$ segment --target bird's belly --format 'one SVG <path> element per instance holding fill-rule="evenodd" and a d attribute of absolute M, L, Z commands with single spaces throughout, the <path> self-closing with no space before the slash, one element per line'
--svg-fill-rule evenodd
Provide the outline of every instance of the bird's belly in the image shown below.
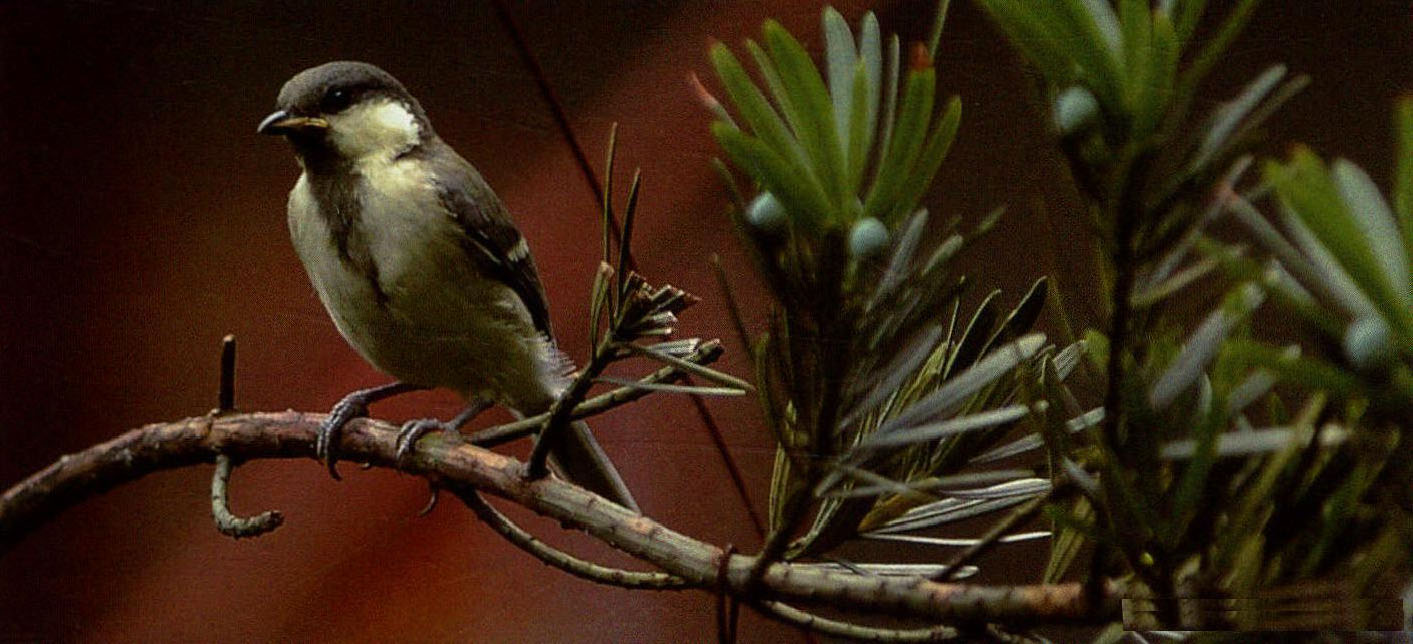
<path fill-rule="evenodd" d="M 539 392 L 520 391 L 550 379 L 548 347 L 496 297 L 482 297 L 504 287 L 497 283 L 406 289 L 380 294 L 373 284 L 349 269 L 320 264 L 321 270 L 311 268 L 310 276 L 319 295 L 340 333 L 369 363 L 400 380 L 425 386 L 450 388 L 464 395 L 484 395 L 520 406 L 519 400 L 539 396 Z"/>
<path fill-rule="evenodd" d="M 370 364 L 400 380 L 422 386 L 451 388 L 464 395 L 484 395 L 519 408 L 536 407 L 555 386 L 554 361 L 548 342 L 540 337 L 511 289 L 479 273 L 460 249 L 431 230 L 384 224 L 368 246 L 372 276 L 339 253 L 323 220 L 317 217 L 302 217 L 290 227 L 295 245 L 320 299 L 341 334 Z"/>

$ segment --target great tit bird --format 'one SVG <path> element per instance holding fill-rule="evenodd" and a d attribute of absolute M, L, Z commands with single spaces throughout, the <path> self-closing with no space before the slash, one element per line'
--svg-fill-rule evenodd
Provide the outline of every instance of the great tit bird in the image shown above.
<path fill-rule="evenodd" d="M 499 403 L 524 416 L 550 409 L 567 383 L 571 365 L 555 348 L 545 293 L 526 242 L 502 203 L 476 169 L 436 135 L 422 106 L 392 75 L 372 65 L 359 62 L 332 62 L 297 73 L 280 89 L 275 110 L 258 125 L 259 134 L 282 135 L 291 143 L 302 171 L 288 198 L 288 222 L 293 244 L 319 297 L 341 334 L 364 359 L 399 382 L 351 393 L 336 405 L 319 432 L 318 451 L 336 479 L 334 446 L 342 424 L 366 413 L 368 404 L 410 390 L 438 387 L 450 388 L 469 401 L 467 410 L 448 422 L 422 418 L 404 425 L 399 440 L 402 455 L 423 432 L 436 428 L 452 431 L 488 404 Z M 579 421 L 551 448 L 551 462 L 569 479 L 626 507 L 637 508 L 623 481 L 586 426 Z"/>

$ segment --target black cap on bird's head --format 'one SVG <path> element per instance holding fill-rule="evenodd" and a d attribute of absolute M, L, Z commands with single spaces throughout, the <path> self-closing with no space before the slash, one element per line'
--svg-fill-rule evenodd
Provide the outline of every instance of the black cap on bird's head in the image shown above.
<path fill-rule="evenodd" d="M 395 77 L 374 65 L 352 61 L 335 61 L 300 71 L 286 82 L 279 93 L 275 111 L 261 121 L 257 129 L 259 134 L 284 135 L 298 145 L 315 145 L 327 137 L 330 129 L 335 127 L 339 116 L 358 106 L 391 104 L 399 106 L 406 112 L 420 137 L 430 136 L 432 131 L 424 110 L 417 101 Z"/>

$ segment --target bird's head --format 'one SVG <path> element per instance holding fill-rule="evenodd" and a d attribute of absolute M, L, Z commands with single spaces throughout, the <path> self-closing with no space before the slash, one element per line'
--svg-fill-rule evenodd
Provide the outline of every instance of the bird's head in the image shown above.
<path fill-rule="evenodd" d="M 259 124 L 257 133 L 285 136 L 304 160 L 319 157 L 356 161 L 375 156 L 395 156 L 433 136 L 431 126 L 421 106 L 393 76 L 375 66 L 360 62 L 340 61 L 328 63 L 302 71 L 285 83 L 277 98 L 276 109 Z"/>

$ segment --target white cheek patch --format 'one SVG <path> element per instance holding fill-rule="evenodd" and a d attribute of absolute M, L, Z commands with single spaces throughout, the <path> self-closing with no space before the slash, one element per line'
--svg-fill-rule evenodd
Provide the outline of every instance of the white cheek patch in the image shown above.
<path fill-rule="evenodd" d="M 379 127 L 390 132 L 403 134 L 409 137 L 415 138 L 419 131 L 415 117 L 406 107 L 403 103 L 396 101 L 387 101 L 374 105 L 371 110 L 370 120 L 374 121 Z"/>
<path fill-rule="evenodd" d="M 353 160 L 373 155 L 391 157 L 416 144 L 421 134 L 416 118 L 404 103 L 388 99 L 380 101 L 355 105 L 344 112 L 329 118 L 331 139 L 343 155 Z"/>

